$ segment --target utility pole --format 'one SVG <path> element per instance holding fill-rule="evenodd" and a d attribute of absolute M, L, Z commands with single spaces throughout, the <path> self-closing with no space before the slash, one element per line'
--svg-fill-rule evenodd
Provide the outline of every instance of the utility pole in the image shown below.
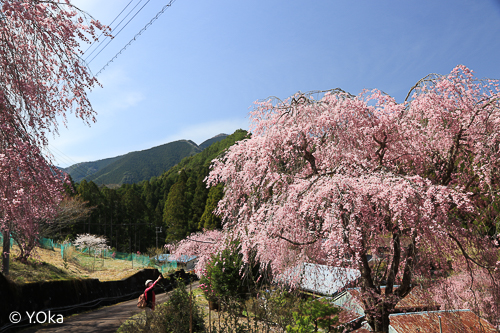
<path fill-rule="evenodd" d="M 162 231 L 162 227 L 156 227 L 156 248 L 158 248 L 158 233 L 161 233 Z"/>
<path fill-rule="evenodd" d="M 189 295 L 190 305 L 190 333 L 193 333 L 193 321 L 192 304 L 192 282 L 190 277 L 189 279 L 189 283 L 190 291 Z"/>

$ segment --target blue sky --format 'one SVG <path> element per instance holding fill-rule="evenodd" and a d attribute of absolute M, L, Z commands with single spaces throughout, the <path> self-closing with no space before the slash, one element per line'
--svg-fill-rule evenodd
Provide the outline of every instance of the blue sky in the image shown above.
<path fill-rule="evenodd" d="M 89 95 L 97 116 L 97 122 L 89 127 L 70 115 L 67 129 L 60 127 L 60 135 L 51 139 L 49 148 L 55 156 L 56 164 L 63 167 L 79 162 L 98 160 L 148 148 L 181 139 L 190 139 L 197 143 L 223 132 L 229 134 L 239 128 L 248 129 L 248 112 L 254 101 L 271 96 L 285 98 L 298 91 L 323 90 L 339 87 L 356 95 L 366 88 L 378 88 L 402 102 L 410 87 L 428 73 L 449 73 L 458 63 L 473 69 L 478 77 L 500 78 L 500 0 L 423 0 L 419 1 L 331 0 L 298 1 L 292 0 L 241 1 L 233 0 L 176 0 L 170 8 L 97 77 L 104 88 L 95 88 Z M 156 15 L 169 0 L 151 0 L 127 26 L 89 65 L 95 74 L 138 32 Z M 75 4 L 108 25 L 131 0 L 73 0 Z M 133 0 L 126 12 L 141 0 Z M 143 0 L 136 9 L 140 8 L 147 0 Z"/>

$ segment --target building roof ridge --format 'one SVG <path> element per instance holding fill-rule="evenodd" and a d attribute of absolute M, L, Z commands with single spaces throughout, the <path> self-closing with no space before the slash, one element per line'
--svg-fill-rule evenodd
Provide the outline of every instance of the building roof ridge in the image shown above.
<path fill-rule="evenodd" d="M 434 313 L 445 313 L 464 312 L 471 312 L 471 310 L 469 309 L 454 309 L 450 310 L 438 310 L 430 311 L 412 312 L 400 313 L 390 314 L 389 317 L 393 316 L 406 315 L 416 315 Z"/>

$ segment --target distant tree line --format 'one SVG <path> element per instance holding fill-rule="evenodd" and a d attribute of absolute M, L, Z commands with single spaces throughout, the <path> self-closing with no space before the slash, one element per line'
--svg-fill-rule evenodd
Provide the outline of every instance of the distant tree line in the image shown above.
<path fill-rule="evenodd" d="M 70 195 L 83 201 L 92 210 L 86 219 L 73 223 L 65 224 L 59 228 L 53 228 L 52 233 L 46 236 L 61 240 L 65 238 L 73 239 L 77 234 L 86 233 L 101 235 L 107 237 L 110 246 L 121 252 L 142 252 L 151 247 L 155 247 L 157 236 L 159 247 L 168 242 L 184 239 L 190 233 L 201 230 L 220 228 L 220 219 L 212 213 L 223 194 L 222 184 L 208 189 L 204 180 L 209 172 L 211 161 L 236 142 L 247 137 L 247 131 L 238 130 L 225 139 L 211 145 L 200 153 L 186 158 L 162 175 L 136 184 L 125 184 L 118 188 L 109 188 L 105 186 L 97 186 L 94 182 L 83 180 L 79 183 L 74 183 L 74 191 L 69 191 Z M 156 234 L 161 226 L 162 233 Z"/>

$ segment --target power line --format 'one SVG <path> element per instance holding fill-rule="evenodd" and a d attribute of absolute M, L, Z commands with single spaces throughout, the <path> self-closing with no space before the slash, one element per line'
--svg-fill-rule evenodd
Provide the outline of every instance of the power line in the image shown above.
<path fill-rule="evenodd" d="M 130 0 L 130 1 L 122 10 L 113 20 L 109 25 L 110 27 L 115 21 L 125 10 L 134 0 Z M 94 40 L 88 48 L 84 52 L 84 54 L 88 52 L 89 50 L 104 33 L 105 32 L 101 32 L 101 33 L 97 39 L 97 40 Z M 128 14 L 127 15 L 128 17 Z M 118 25 L 119 27 L 119 24 Z"/>
<path fill-rule="evenodd" d="M 111 34 L 115 31 L 130 14 L 134 11 L 137 6 L 143 2 L 143 0 L 139 0 L 139 1 L 125 16 L 117 25 L 117 26 L 112 29 L 110 33 Z M 84 60 L 86 61 L 102 44 L 106 41 L 106 38 L 99 42 L 99 44 L 91 53 L 86 56 Z M 114 35 L 113 38 L 115 37 Z"/>
<path fill-rule="evenodd" d="M 110 60 L 99 70 L 95 76 L 97 76 L 125 50 L 129 46 L 150 26 L 164 13 L 166 9 L 172 5 L 175 1 L 176 0 L 170 0 L 170 2 L 166 5 L 158 12 L 156 16 L 151 19 L 129 42 Z"/>
<path fill-rule="evenodd" d="M 69 165 L 66 169 L 71 167 L 72 178 L 81 177 L 81 180 L 85 180 L 89 182 L 92 181 L 98 185 L 104 185 L 104 181 L 97 182 L 98 178 L 97 171 L 90 174 L 88 174 L 89 168 L 82 165 L 85 163 L 92 163 L 92 161 L 88 162 L 77 162 L 55 147 L 53 146 L 49 147 L 47 146 L 43 148 L 46 149 L 55 160 Z M 70 174 L 70 172 L 67 173 Z"/>
<path fill-rule="evenodd" d="M 67 168 L 72 167 L 72 172 L 74 176 L 72 177 L 80 177 L 89 181 L 94 181 L 97 179 L 95 173 L 88 175 L 88 168 L 83 167 L 82 164 L 85 162 L 79 163 L 72 159 L 56 148 L 56 147 L 52 146 L 50 150 L 47 146 L 46 148 L 54 157 L 55 159 L 60 161 L 64 163 L 71 164 Z M 57 154 L 54 150 L 58 150 Z"/>
<path fill-rule="evenodd" d="M 138 13 L 142 11 L 142 9 L 151 1 L 149 0 L 134 14 L 134 15 L 125 25 L 125 26 L 121 28 L 119 32 L 114 35 L 114 37 L 118 36 L 121 31 L 136 17 Z M 107 47 L 113 39 L 110 39 L 106 45 L 86 64 L 88 65 Z M 88 58 L 87 56 L 86 60 Z M 142 3 L 142 0 L 141 1 Z"/>
<path fill-rule="evenodd" d="M 175 0 L 170 0 L 170 2 L 163 7 L 138 33 L 110 60 L 99 71 L 95 76 L 99 75 L 107 66 L 111 63 L 146 30 L 165 12 L 167 8 L 171 7 Z M 74 164 L 70 165 L 74 167 L 79 175 L 85 176 L 84 178 L 90 181 L 93 175 L 87 175 L 87 169 L 81 166 L 81 164 L 74 161 L 56 148 L 52 147 L 54 149 L 58 150 L 60 154 L 57 155 L 66 157 L 62 159 L 68 160 Z M 126 24 L 117 34 L 118 35 L 128 24 L 147 4 L 151 0 L 148 0 L 134 15 Z M 125 17 L 114 29 L 116 29 L 123 21 L 142 1 L 141 0 Z M 123 10 L 115 18 L 111 24 L 117 19 L 130 4 L 134 0 L 131 0 Z M 109 41 L 104 47 L 87 65 L 101 53 L 111 41 Z M 98 46 L 89 56 L 97 49 L 100 47 Z M 47 148 L 54 156 L 54 153 Z M 85 52 L 89 51 L 87 49 Z"/>
<path fill-rule="evenodd" d="M 69 165 L 77 164 L 77 162 L 73 160 L 58 149 L 56 147 L 52 146 L 50 147 L 52 148 L 46 147 L 44 148 L 51 154 L 52 154 L 55 159 L 65 164 L 71 164 Z M 55 151 L 53 150 L 57 150 L 57 154 Z M 60 157 L 58 157 L 54 155 L 58 155 Z"/>
<path fill-rule="evenodd" d="M 59 163 L 67 164 L 71 166 L 71 165 L 78 164 L 78 163 L 67 156 L 59 150 L 57 148 L 53 147 L 51 148 L 58 150 L 58 153 L 52 150 L 48 147 L 44 147 L 44 148 L 47 152 L 49 155 L 51 160 L 54 159 L 54 162 Z"/>

